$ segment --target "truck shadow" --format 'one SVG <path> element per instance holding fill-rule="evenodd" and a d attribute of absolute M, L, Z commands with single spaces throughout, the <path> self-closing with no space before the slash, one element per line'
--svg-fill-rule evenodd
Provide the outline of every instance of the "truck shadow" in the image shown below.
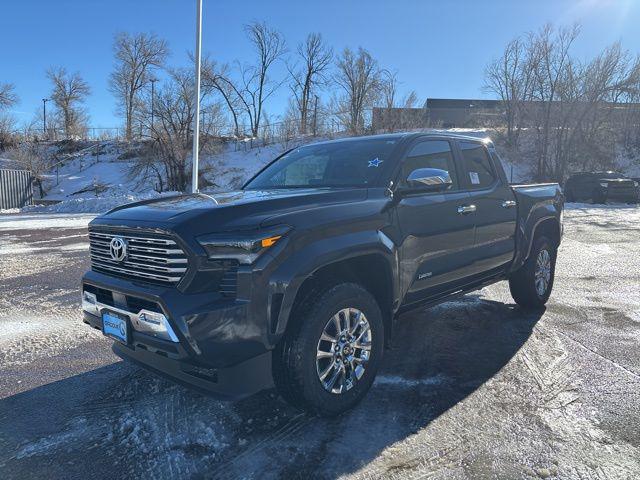
<path fill-rule="evenodd" d="M 543 312 L 525 313 L 517 307 L 467 295 L 458 301 L 407 314 L 399 320 L 391 348 L 385 352 L 384 366 L 370 393 L 360 406 L 339 418 L 327 420 L 303 414 L 288 406 L 272 390 L 232 403 L 220 402 L 178 386 L 120 362 L 0 400 L 0 477 L 33 477 L 41 473 L 48 478 L 124 477 L 267 478 L 331 478 L 356 472 L 376 459 L 387 448 L 421 430 L 476 390 L 506 365 L 527 340 Z M 383 477 L 400 472 L 375 470 Z"/>

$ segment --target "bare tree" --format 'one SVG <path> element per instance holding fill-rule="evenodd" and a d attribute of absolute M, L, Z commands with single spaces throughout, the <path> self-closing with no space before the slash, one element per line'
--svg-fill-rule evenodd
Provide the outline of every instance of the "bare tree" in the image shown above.
<path fill-rule="evenodd" d="M 43 182 L 45 174 L 49 168 L 48 159 L 45 146 L 41 146 L 37 142 L 29 141 L 23 141 L 16 148 L 8 152 L 8 157 L 15 162 L 17 167 L 30 171 L 35 183 L 39 190 L 40 198 L 44 197 L 45 193 Z"/>
<path fill-rule="evenodd" d="M 568 71 L 571 60 L 570 49 L 578 35 L 580 30 L 578 25 L 568 28 L 561 28 L 556 30 L 550 25 L 546 25 L 536 34 L 531 34 L 529 40 L 528 67 L 531 71 L 532 79 L 532 99 L 537 102 L 537 120 L 535 124 L 538 135 L 536 177 L 540 180 L 546 179 L 551 172 L 549 161 L 552 131 L 552 115 L 557 101 L 562 101 L 559 91 L 563 81 L 563 77 Z"/>
<path fill-rule="evenodd" d="M 614 43 L 589 62 L 583 65 L 572 60 L 568 62 L 559 90 L 559 98 L 552 124 L 555 131 L 551 158 L 554 178 L 563 179 L 571 165 L 578 165 L 582 170 L 596 165 L 602 169 L 614 167 L 611 152 L 616 150 L 616 143 L 624 126 L 617 117 L 621 106 L 625 109 L 631 106 L 620 104 L 623 99 L 637 94 L 640 82 L 640 62 L 632 59 L 628 52 L 623 50 L 620 43 Z"/>
<path fill-rule="evenodd" d="M 417 93 L 413 90 L 400 97 L 399 96 L 400 83 L 398 80 L 398 73 L 385 69 L 380 72 L 379 93 L 375 107 L 380 107 L 374 115 L 377 115 L 376 127 L 390 132 L 409 128 L 415 128 L 423 124 L 420 121 L 415 122 L 418 117 L 407 109 L 414 109 L 418 101 Z"/>
<path fill-rule="evenodd" d="M 486 67 L 485 74 L 485 90 L 493 93 L 502 101 L 505 114 L 505 121 L 507 129 L 507 145 L 517 149 L 519 136 L 521 129 L 525 102 L 530 99 L 531 89 L 531 83 L 530 66 L 527 62 L 527 51 L 522 39 L 517 38 L 508 43 L 502 55 Z"/>
<path fill-rule="evenodd" d="M 232 119 L 234 130 L 234 135 L 240 138 L 240 126 L 239 122 L 242 111 L 241 111 L 243 104 L 238 90 L 231 79 L 230 74 L 230 67 L 225 64 L 218 67 L 217 63 L 209 58 L 204 58 L 202 62 L 202 84 L 205 86 L 211 86 L 221 97 Z"/>
<path fill-rule="evenodd" d="M 12 106 L 18 102 L 18 98 L 14 90 L 15 90 L 14 85 L 9 83 L 4 84 L 0 84 L 0 109 L 8 108 Z"/>
<path fill-rule="evenodd" d="M 640 59 L 634 59 L 617 43 L 603 50 L 590 61 L 582 62 L 571 56 L 571 47 L 579 34 L 579 26 L 557 29 L 547 25 L 538 32 L 510 42 L 501 57 L 486 68 L 486 88 L 494 93 L 504 102 L 507 131 L 507 142 L 516 148 L 523 124 L 532 128 L 534 164 L 533 172 L 539 180 L 553 179 L 561 182 L 571 170 L 602 169 L 614 167 L 615 157 L 611 152 L 615 151 L 618 138 L 624 138 L 625 126 L 634 121 L 627 115 L 634 115 L 634 105 L 620 104 L 640 97 Z"/>
<path fill-rule="evenodd" d="M 16 120 L 14 116 L 4 113 L 0 113 L 0 152 L 14 146 L 18 143 L 18 139 L 16 133 Z"/>
<path fill-rule="evenodd" d="M 15 133 L 16 121 L 15 117 L 11 114 L 2 112 L 3 109 L 9 108 L 18 102 L 18 98 L 14 91 L 14 86 L 11 84 L 0 84 L 0 113 L 0 139 L 0 151 L 1 151 L 16 143 L 16 137 Z"/>
<path fill-rule="evenodd" d="M 114 94 L 125 117 L 125 133 L 127 140 L 132 140 L 134 117 L 140 105 L 140 95 L 142 90 L 148 83 L 153 69 L 163 67 L 165 61 L 169 51 L 166 41 L 153 34 L 141 33 L 134 35 L 124 32 L 116 34 L 113 47 L 116 62 L 115 68 L 110 77 L 110 91 Z"/>
<path fill-rule="evenodd" d="M 190 176 L 188 160 L 191 156 L 193 132 L 192 127 L 196 112 L 194 99 L 195 89 L 192 69 L 173 69 L 168 71 L 169 79 L 156 93 L 154 104 L 154 140 L 149 154 L 144 156 L 133 168 L 142 173 L 151 174 L 157 181 L 157 189 L 162 190 L 166 189 L 180 191 L 186 190 Z M 213 126 L 207 123 L 213 121 L 218 122 L 219 117 L 215 111 L 216 107 L 209 105 L 202 109 L 206 121 L 208 111 L 210 119 L 203 123 L 201 149 L 206 146 L 207 132 L 213 131 Z M 140 114 L 144 125 L 150 128 L 151 109 L 150 98 L 146 97 Z M 201 86 L 201 102 L 205 105 L 204 101 L 211 92 L 211 86 Z"/>
<path fill-rule="evenodd" d="M 396 100 L 398 84 L 397 73 L 385 69 L 381 71 L 380 86 L 380 105 L 384 108 L 390 109 L 396 107 Z"/>
<path fill-rule="evenodd" d="M 312 107 L 312 99 L 320 87 L 327 83 L 327 72 L 330 68 L 333 57 L 333 51 L 323 40 L 320 33 L 310 33 L 304 44 L 300 43 L 297 48 L 297 54 L 299 58 L 299 63 L 288 67 L 292 80 L 291 89 L 294 96 L 299 118 L 299 132 L 305 134 L 308 130 L 310 125 L 309 118 L 309 113 Z"/>
<path fill-rule="evenodd" d="M 414 108 L 418 101 L 417 93 L 413 89 L 400 98 L 398 96 L 400 83 L 398 80 L 398 73 L 389 71 L 385 69 L 381 71 L 379 89 L 379 104 L 384 108 Z"/>
<path fill-rule="evenodd" d="M 347 47 L 337 60 L 337 72 L 334 78 L 335 82 L 342 90 L 342 96 L 340 100 L 341 113 L 346 127 L 352 134 L 363 132 L 365 120 L 365 109 L 373 104 L 379 93 L 380 79 L 381 73 L 376 60 L 364 49 L 360 47 L 356 54 Z"/>
<path fill-rule="evenodd" d="M 286 52 L 286 44 L 282 35 L 277 31 L 270 28 L 264 23 L 255 23 L 245 26 L 245 31 L 257 54 L 257 64 L 249 66 L 241 67 L 241 89 L 231 84 L 243 105 L 248 118 L 253 136 L 258 136 L 265 102 L 283 82 L 275 83 L 270 80 L 268 73 L 274 63 L 282 58 Z"/>
<path fill-rule="evenodd" d="M 53 89 L 51 97 L 62 119 L 66 137 L 70 138 L 75 135 L 79 135 L 86 126 L 86 114 L 82 106 L 87 97 L 90 93 L 90 86 L 81 78 L 79 73 L 69 74 L 63 66 L 57 68 L 52 68 L 48 71 L 47 75 L 53 85 Z"/>

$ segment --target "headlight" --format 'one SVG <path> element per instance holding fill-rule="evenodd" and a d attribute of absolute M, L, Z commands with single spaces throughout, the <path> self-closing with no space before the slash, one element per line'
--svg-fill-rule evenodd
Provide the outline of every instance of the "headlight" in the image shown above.
<path fill-rule="evenodd" d="M 601 182 L 600 185 L 602 188 L 606 188 L 608 187 L 608 183 L 606 182 Z"/>
<path fill-rule="evenodd" d="M 634 181 L 634 187 L 638 188 L 640 185 L 637 181 Z"/>
<path fill-rule="evenodd" d="M 203 236 L 197 238 L 197 240 L 207 253 L 210 259 L 234 259 L 243 264 L 251 264 L 263 253 L 274 245 L 291 230 L 288 226 L 282 225 L 262 230 L 246 232 L 224 233 L 211 234 Z"/>

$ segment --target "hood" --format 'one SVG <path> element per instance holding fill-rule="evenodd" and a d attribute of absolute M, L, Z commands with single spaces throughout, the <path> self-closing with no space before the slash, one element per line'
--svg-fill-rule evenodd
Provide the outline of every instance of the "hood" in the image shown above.
<path fill-rule="evenodd" d="M 212 232 L 236 229 L 257 227 L 267 218 L 284 214 L 289 211 L 299 211 L 321 205 L 357 202 L 366 198 L 366 189 L 308 188 L 310 189 L 241 190 L 209 195 L 201 194 L 191 194 L 160 198 L 120 206 L 95 219 L 92 224 L 122 225 L 131 226 L 169 228 L 177 226 Z"/>

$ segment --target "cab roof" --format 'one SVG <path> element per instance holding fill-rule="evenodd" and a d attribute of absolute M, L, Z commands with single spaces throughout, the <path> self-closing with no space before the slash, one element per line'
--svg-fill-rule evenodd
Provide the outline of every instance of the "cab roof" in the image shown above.
<path fill-rule="evenodd" d="M 442 137 L 474 141 L 490 141 L 489 137 L 480 137 L 458 133 L 443 131 L 429 131 L 427 132 L 404 132 L 381 134 L 346 137 L 312 143 L 315 145 L 367 140 L 389 140 L 393 141 L 398 140 L 410 140 L 414 138 L 431 136 L 436 137 Z"/>

